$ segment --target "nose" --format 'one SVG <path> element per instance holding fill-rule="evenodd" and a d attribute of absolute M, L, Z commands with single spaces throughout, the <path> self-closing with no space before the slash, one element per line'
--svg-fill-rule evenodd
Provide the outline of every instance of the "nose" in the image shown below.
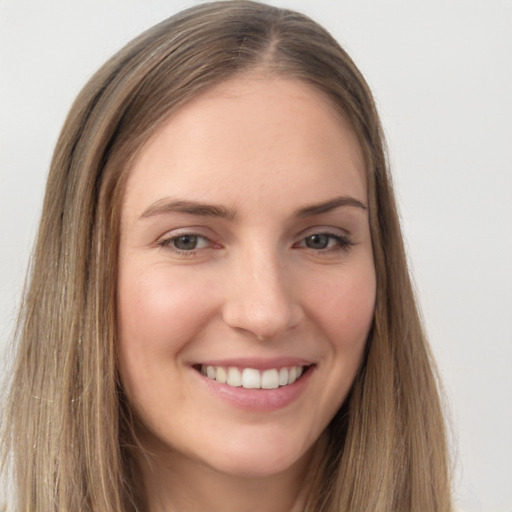
<path fill-rule="evenodd" d="M 226 295 L 222 313 L 224 322 L 232 328 L 241 331 L 251 334 L 260 340 L 268 340 L 277 338 L 299 324 L 304 314 L 301 305 L 293 291 L 293 281 L 290 270 L 275 256 L 263 251 L 259 251 L 241 256 L 231 272 L 229 281 L 226 285 Z"/>

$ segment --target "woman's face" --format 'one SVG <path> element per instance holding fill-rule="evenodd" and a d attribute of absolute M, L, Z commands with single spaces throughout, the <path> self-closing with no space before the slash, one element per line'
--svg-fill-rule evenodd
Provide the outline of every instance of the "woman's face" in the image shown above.
<path fill-rule="evenodd" d="M 370 235 L 364 162 L 356 137 L 321 94 L 299 81 L 273 78 L 248 78 L 229 81 L 196 98 L 178 111 L 144 147 L 130 173 L 122 205 L 118 303 L 119 325 L 119 357 L 122 382 L 130 402 L 145 427 L 144 442 L 179 468 L 180 463 L 200 464 L 228 474 L 262 476 L 281 472 L 304 460 L 346 397 L 359 366 L 373 317 L 376 284 Z"/>

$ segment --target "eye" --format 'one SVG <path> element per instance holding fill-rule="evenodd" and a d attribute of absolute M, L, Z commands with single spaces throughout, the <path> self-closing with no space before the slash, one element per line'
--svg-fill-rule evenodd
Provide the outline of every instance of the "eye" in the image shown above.
<path fill-rule="evenodd" d="M 340 249 L 347 249 L 353 244 L 347 236 L 330 233 L 314 233 L 304 238 L 297 244 L 299 247 L 303 247 L 317 251 L 322 251 Z"/>
<path fill-rule="evenodd" d="M 330 243 L 335 241 L 333 237 L 326 234 L 315 234 L 309 236 L 305 238 L 305 244 L 307 248 L 320 250 L 328 248 Z"/>
<path fill-rule="evenodd" d="M 211 245 L 211 243 L 209 239 L 203 236 L 191 233 L 184 233 L 162 240 L 159 244 L 160 246 L 165 247 L 180 253 L 192 253 L 193 251 L 207 247 Z"/>

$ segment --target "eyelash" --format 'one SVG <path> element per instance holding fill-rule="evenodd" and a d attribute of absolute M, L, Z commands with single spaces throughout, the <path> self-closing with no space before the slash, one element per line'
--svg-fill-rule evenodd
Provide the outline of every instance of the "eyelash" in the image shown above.
<path fill-rule="evenodd" d="M 301 238 L 299 242 L 295 243 L 292 247 L 308 249 L 320 254 L 325 253 L 329 253 L 337 251 L 348 251 L 354 244 L 352 240 L 347 236 L 328 232 L 315 232 Z M 169 250 L 181 256 L 194 256 L 199 249 L 210 248 L 215 245 L 211 240 L 204 236 L 193 232 L 185 232 L 162 240 L 158 242 L 159 246 Z M 192 241 L 199 242 L 202 247 L 197 247 L 197 245 L 189 250 L 177 248 L 174 244 L 180 239 L 188 239 L 192 239 Z M 327 247 L 314 248 L 307 245 L 308 241 L 314 237 L 326 237 Z"/>
<path fill-rule="evenodd" d="M 192 232 L 185 232 L 162 240 L 157 243 L 160 247 L 168 249 L 177 254 L 185 256 L 192 256 L 196 254 L 196 251 L 210 246 L 214 243 L 206 237 Z M 202 247 L 194 247 L 193 249 L 189 250 L 180 249 L 173 244 L 180 239 L 184 239 L 187 238 L 192 238 L 196 240 L 200 240 L 208 242 Z"/>
<path fill-rule="evenodd" d="M 303 247 L 314 250 L 315 252 L 324 253 L 340 250 L 344 251 L 348 251 L 354 244 L 352 240 L 348 236 L 344 235 L 336 234 L 328 232 L 316 232 L 306 236 L 301 239 L 299 243 L 294 245 L 296 247 Z M 332 241 L 336 242 L 332 246 L 328 246 L 324 248 L 313 248 L 306 245 L 308 239 L 312 239 L 314 237 L 326 237 L 328 245 Z"/>

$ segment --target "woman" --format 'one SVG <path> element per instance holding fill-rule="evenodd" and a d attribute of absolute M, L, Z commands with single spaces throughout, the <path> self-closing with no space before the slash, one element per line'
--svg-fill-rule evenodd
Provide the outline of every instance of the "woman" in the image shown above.
<path fill-rule="evenodd" d="M 117 54 L 90 80 L 73 105 L 55 150 L 29 284 L 20 321 L 18 355 L 9 398 L 5 437 L 13 462 L 19 511 L 216 510 L 373 511 L 450 510 L 450 493 L 444 429 L 433 367 L 412 294 L 376 110 L 368 86 L 348 56 L 323 29 L 302 15 L 249 1 L 208 3 L 180 13 L 140 36 Z"/>

